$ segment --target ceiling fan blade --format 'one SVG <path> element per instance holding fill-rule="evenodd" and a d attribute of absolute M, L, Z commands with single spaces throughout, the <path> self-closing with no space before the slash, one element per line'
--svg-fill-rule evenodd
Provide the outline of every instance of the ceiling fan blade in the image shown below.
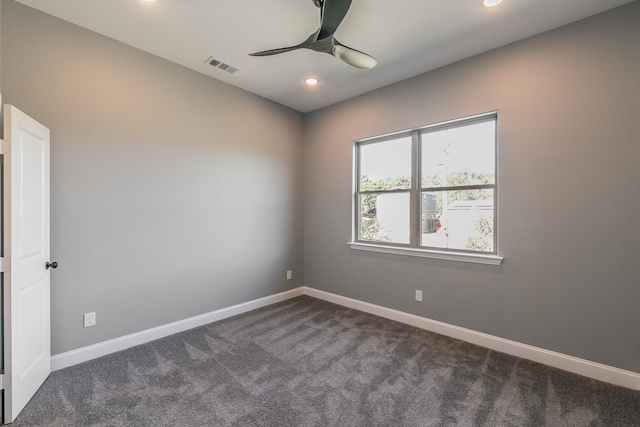
<path fill-rule="evenodd" d="M 317 36 L 317 40 L 324 39 L 333 35 L 349 10 L 352 0 L 324 0 L 321 10 L 321 25 Z"/>
<path fill-rule="evenodd" d="M 287 47 L 268 50 L 252 53 L 248 55 L 252 56 L 267 56 L 274 55 L 291 51 L 301 48 L 301 47 L 302 46 L 298 45 L 297 46 L 293 46 Z"/>
<path fill-rule="evenodd" d="M 364 53 L 340 44 L 336 39 L 333 49 L 333 55 L 350 65 L 362 69 L 371 69 L 377 64 L 377 60 L 370 56 Z"/>
<path fill-rule="evenodd" d="M 321 22 L 320 27 L 303 42 L 297 45 L 276 49 L 267 50 L 250 54 L 252 56 L 269 56 L 287 52 L 299 49 L 309 49 L 318 52 L 330 54 L 340 59 L 350 65 L 362 69 L 369 69 L 374 67 L 378 63 L 375 59 L 369 55 L 341 44 L 335 39 L 334 34 L 346 15 L 353 0 L 313 0 L 314 4 L 320 8 L 321 18 Z"/>

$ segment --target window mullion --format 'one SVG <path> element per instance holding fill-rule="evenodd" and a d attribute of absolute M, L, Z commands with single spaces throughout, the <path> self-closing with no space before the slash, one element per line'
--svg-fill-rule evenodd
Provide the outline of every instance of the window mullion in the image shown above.
<path fill-rule="evenodd" d="M 353 164 L 354 172 L 354 184 L 353 182 L 354 189 L 353 193 L 354 195 L 352 208 L 353 216 L 352 220 L 354 229 L 353 228 L 352 239 L 355 241 L 360 240 L 361 215 L 360 214 L 360 195 L 361 187 L 360 189 L 361 173 L 361 148 L 359 144 L 355 143 L 354 146 L 354 166 Z"/>
<path fill-rule="evenodd" d="M 409 188 L 399 188 L 401 189 L 385 190 L 373 190 L 363 191 L 357 192 L 362 195 L 373 194 L 380 194 L 387 193 L 385 194 L 404 193 L 409 192 L 412 190 Z"/>
<path fill-rule="evenodd" d="M 420 188 L 421 191 L 453 191 L 472 190 L 495 189 L 497 184 L 493 183 L 491 184 L 484 184 L 466 185 L 462 185 L 443 187 L 430 187 Z"/>
<path fill-rule="evenodd" d="M 420 181 L 420 162 L 419 131 L 413 131 L 411 135 L 412 137 L 412 161 L 411 163 L 412 167 L 410 201 L 410 246 L 417 247 L 419 243 L 421 225 L 420 210 L 420 198 L 419 193 Z"/>

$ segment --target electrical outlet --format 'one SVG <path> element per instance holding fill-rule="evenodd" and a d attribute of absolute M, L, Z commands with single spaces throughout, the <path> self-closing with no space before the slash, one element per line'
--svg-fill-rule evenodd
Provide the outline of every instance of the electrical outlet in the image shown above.
<path fill-rule="evenodd" d="M 423 293 L 422 290 L 416 290 L 415 293 L 415 300 L 419 302 L 422 302 L 423 297 Z"/>
<path fill-rule="evenodd" d="M 286 276 L 287 280 L 291 280 L 292 278 L 292 272 L 293 271 L 289 270 L 286 272 Z"/>
<path fill-rule="evenodd" d="M 83 316 L 84 326 L 85 328 L 93 326 L 97 325 L 96 324 L 96 314 L 95 312 L 91 312 L 89 313 L 85 313 Z"/>

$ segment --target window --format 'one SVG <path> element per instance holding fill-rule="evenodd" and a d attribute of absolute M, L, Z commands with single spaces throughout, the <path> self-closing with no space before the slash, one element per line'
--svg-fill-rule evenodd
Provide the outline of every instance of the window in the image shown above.
<path fill-rule="evenodd" d="M 497 115 L 493 113 L 412 130 L 392 135 L 367 139 L 355 142 L 354 243 L 357 249 L 377 247 L 417 250 L 422 254 L 443 252 L 478 255 L 502 259 L 496 256 L 496 129 Z"/>

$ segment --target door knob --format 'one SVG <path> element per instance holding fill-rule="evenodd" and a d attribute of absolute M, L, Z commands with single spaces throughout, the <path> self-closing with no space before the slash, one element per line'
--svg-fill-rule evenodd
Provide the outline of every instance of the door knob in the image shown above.
<path fill-rule="evenodd" d="M 47 262 L 45 266 L 46 266 L 46 269 L 52 268 L 54 269 L 58 267 L 58 263 L 56 262 Z"/>

